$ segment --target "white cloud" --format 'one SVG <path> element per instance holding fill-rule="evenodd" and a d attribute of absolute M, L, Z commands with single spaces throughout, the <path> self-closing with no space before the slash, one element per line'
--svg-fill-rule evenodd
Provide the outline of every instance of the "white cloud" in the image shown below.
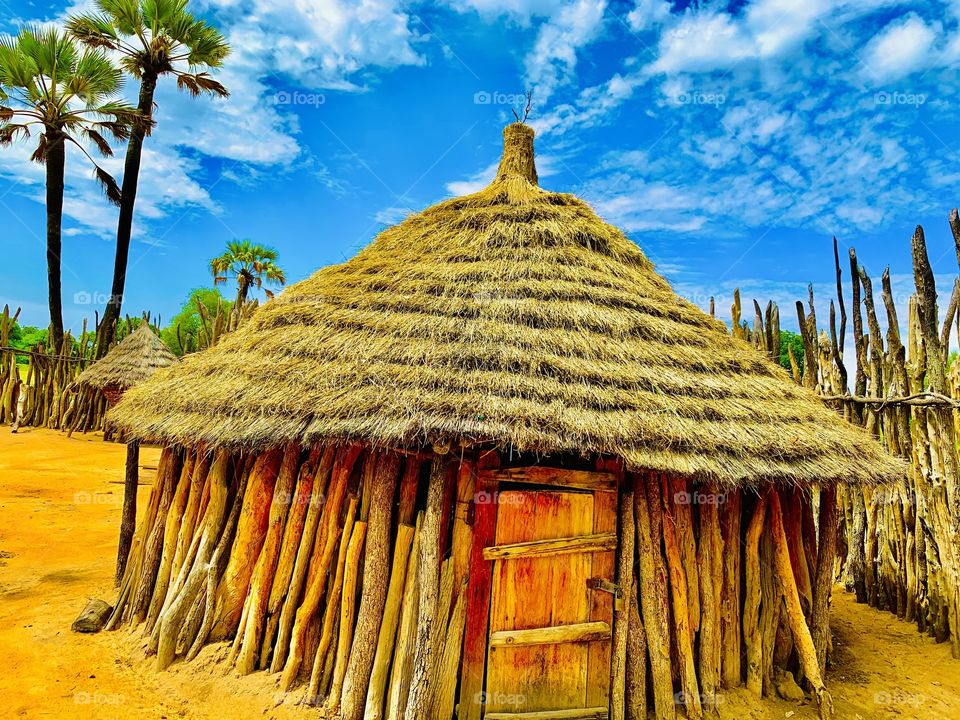
<path fill-rule="evenodd" d="M 628 13 L 627 21 L 631 29 L 635 32 L 640 32 L 651 29 L 659 25 L 670 16 L 671 4 L 663 0 L 635 0 L 634 8 Z"/>
<path fill-rule="evenodd" d="M 577 53 L 579 49 L 595 40 L 602 29 L 607 0 L 574 0 L 552 17 L 540 28 L 536 41 L 525 62 L 528 83 L 534 90 L 536 98 L 541 102 L 552 96 L 557 87 L 572 78 L 577 62 Z"/>
<path fill-rule="evenodd" d="M 424 62 L 413 47 L 417 39 L 412 20 L 395 0 L 213 0 L 199 4 L 226 36 L 233 50 L 222 69 L 214 74 L 231 92 L 229 99 L 193 98 L 177 90 L 173 78 L 162 78 L 157 91 L 157 127 L 146 141 L 139 186 L 134 237 L 150 244 L 158 240 L 149 233 L 150 222 L 191 207 L 217 211 L 210 188 L 222 178 L 229 180 L 245 176 L 237 164 L 255 167 L 288 166 L 302 157 L 297 116 L 292 106 L 277 105 L 274 86 L 293 92 L 325 89 L 330 92 L 363 90 L 373 71 Z M 79 153 L 68 158 L 64 212 L 75 224 L 64 231 L 72 235 L 88 231 L 108 239 L 116 233 L 116 212 L 101 196 L 89 172 L 89 164 Z M 22 146 L 18 150 L 0 152 L 0 174 L 25 185 L 24 193 L 42 203 L 42 168 L 25 161 L 33 147 Z M 198 154 L 231 161 L 205 187 Z M 100 163 L 120 181 L 124 146 L 114 147 L 119 157 Z M 60 23 L 69 13 L 93 11 L 93 2 L 82 0 L 67 8 L 56 20 Z M 129 80 L 126 93 L 128 102 L 136 102 L 137 83 Z"/>
<path fill-rule="evenodd" d="M 895 81 L 927 66 L 936 54 L 933 50 L 941 30 L 940 23 L 928 24 L 915 13 L 911 12 L 898 19 L 891 22 L 867 45 L 862 56 L 862 70 L 866 79 L 880 81 Z"/>

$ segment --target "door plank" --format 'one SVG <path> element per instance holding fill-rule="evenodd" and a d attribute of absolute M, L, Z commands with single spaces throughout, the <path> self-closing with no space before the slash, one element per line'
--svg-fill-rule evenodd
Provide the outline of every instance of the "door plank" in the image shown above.
<path fill-rule="evenodd" d="M 490 624 L 490 632 L 525 630 L 588 622 L 590 608 L 586 584 L 589 577 L 591 554 L 582 552 L 548 556 L 504 558 L 495 561 Z M 583 642 L 518 646 L 490 644 L 486 696 L 488 713 L 518 711 L 516 698 L 523 698 L 523 711 L 571 710 L 584 708 L 587 689 L 587 647 Z M 561 539 L 589 534 L 593 525 L 593 495 L 559 491 L 508 491 L 500 493 L 497 529 L 497 545 Z"/>
<path fill-rule="evenodd" d="M 498 489 L 496 479 L 490 476 L 485 478 L 481 475 L 477 480 L 473 511 L 473 538 L 470 554 L 470 566 L 467 590 L 467 613 L 461 674 L 461 686 L 458 716 L 463 720 L 481 720 L 483 708 L 481 692 L 484 686 L 489 610 L 490 606 L 493 563 L 484 560 L 482 554 L 484 548 L 495 542 L 497 519 L 497 506 L 491 503 L 478 503 L 475 499 L 495 497 Z M 479 459 L 478 467 L 496 465 L 499 461 L 497 453 L 489 453 Z"/>
<path fill-rule="evenodd" d="M 517 543 L 488 547 L 483 552 L 484 560 L 513 559 L 523 557 L 529 558 L 576 553 L 589 553 L 615 550 L 617 546 L 617 537 L 615 532 L 606 532 L 579 536 Z"/>
<path fill-rule="evenodd" d="M 588 680 L 585 706 L 592 707 L 609 704 L 612 652 L 612 643 L 591 643 L 588 650 Z M 616 534 L 618 500 L 616 491 L 594 493 L 594 511 L 592 532 L 597 533 L 610 532 Z M 590 593 L 590 620 L 613 624 L 613 609 L 614 599 L 611 593 L 593 589 Z M 607 551 L 594 553 L 592 557 L 591 577 L 605 579 L 612 583 L 615 579 L 616 555 L 616 542 L 613 548 Z"/>
<path fill-rule="evenodd" d="M 592 707 L 591 708 L 573 709 L 550 711 L 518 712 L 503 712 L 489 713 L 485 715 L 485 720 L 608 720 L 609 714 L 606 707 Z"/>
<path fill-rule="evenodd" d="M 608 472 L 583 471 L 537 466 L 493 469 L 484 472 L 495 477 L 498 482 L 507 482 L 544 485 L 554 485 L 562 488 L 606 491 L 616 489 L 616 474 Z"/>
<path fill-rule="evenodd" d="M 578 643 L 612 639 L 611 626 L 604 622 L 589 622 L 522 630 L 504 630 L 491 633 L 490 640 L 491 646 L 515 646 L 563 643 Z"/>

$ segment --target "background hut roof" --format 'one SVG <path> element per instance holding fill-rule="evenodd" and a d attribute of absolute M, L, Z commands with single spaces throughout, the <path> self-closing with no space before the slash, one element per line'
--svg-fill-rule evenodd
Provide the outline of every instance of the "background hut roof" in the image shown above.
<path fill-rule="evenodd" d="M 344 264 L 326 267 L 261 307 L 246 324 L 209 350 L 193 355 L 128 393 L 110 416 L 133 435 L 181 443 L 265 447 L 287 440 L 356 439 L 383 445 L 490 442 L 516 450 L 608 454 L 623 457 L 629 466 L 735 482 L 883 481 L 902 471 L 870 436 L 842 419 L 753 348 L 730 335 L 725 326 L 674 293 L 637 246 L 573 195 L 545 191 L 537 185 L 531 128 L 515 123 L 504 130 L 504 154 L 493 184 L 478 193 L 440 203 L 382 232 L 371 245 Z"/>
<path fill-rule="evenodd" d="M 77 383 L 99 389 L 112 386 L 125 390 L 141 384 L 153 375 L 155 371 L 176 364 L 178 359 L 152 330 L 147 322 L 143 322 L 138 329 L 131 333 L 105 356 L 88 368 L 77 377 Z"/>

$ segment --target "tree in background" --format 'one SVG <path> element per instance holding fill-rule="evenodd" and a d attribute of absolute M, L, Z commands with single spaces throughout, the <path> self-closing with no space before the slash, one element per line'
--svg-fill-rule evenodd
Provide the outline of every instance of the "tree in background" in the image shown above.
<path fill-rule="evenodd" d="M 55 29 L 28 28 L 21 29 L 16 38 L 0 38 L 0 145 L 7 146 L 17 139 L 29 139 L 33 128 L 41 129 L 31 160 L 46 166 L 46 188 L 48 301 L 55 351 L 59 352 L 63 341 L 61 266 L 61 237 L 66 145 L 71 143 L 80 149 L 93 165 L 95 175 L 112 203 L 120 204 L 121 192 L 114 179 L 94 161 L 81 141 L 88 143 L 106 158 L 113 154 L 103 132 L 118 140 L 128 140 L 133 128 L 143 128 L 143 118 L 134 108 L 115 98 L 122 86 L 122 74 L 100 49 L 90 48 L 82 52 L 75 42 Z"/>
<path fill-rule="evenodd" d="M 203 345 L 202 336 L 205 331 L 201 312 L 205 312 L 208 318 L 216 318 L 218 311 L 229 315 L 233 303 L 224 299 L 219 290 L 208 288 L 198 288 L 191 291 L 186 301 L 177 315 L 173 318 L 168 326 L 161 331 L 160 335 L 165 344 L 178 356 L 200 349 Z"/>
<path fill-rule="evenodd" d="M 259 289 L 266 285 L 283 286 L 286 280 L 284 271 L 275 264 L 279 253 L 273 248 L 253 243 L 249 240 L 229 241 L 226 252 L 210 261 L 210 265 L 215 285 L 224 284 L 231 278 L 236 278 L 238 287 L 234 310 L 239 311 L 246 301 L 249 290 L 252 285 Z M 273 293 L 264 287 L 267 296 L 272 299 Z"/>
<path fill-rule="evenodd" d="M 164 76 L 175 76 L 179 89 L 188 91 L 194 97 L 204 94 L 225 97 L 229 94 L 226 88 L 201 69 L 220 67 L 231 49 L 223 36 L 217 29 L 187 12 L 187 0 L 96 0 L 97 12 L 72 16 L 67 23 L 68 31 L 81 42 L 94 48 L 106 48 L 122 56 L 121 64 L 124 70 L 140 81 L 138 108 L 143 116 L 153 120 L 154 96 L 158 80 Z M 141 161 L 143 142 L 151 126 L 146 126 L 130 134 L 125 159 L 112 288 L 104 313 L 98 340 L 97 357 L 102 357 L 108 351 L 121 310 Z"/>
<path fill-rule="evenodd" d="M 802 338 L 799 334 L 785 330 L 780 330 L 781 347 L 779 364 L 787 370 L 791 370 L 788 348 L 792 349 L 797 365 L 801 372 L 803 371 L 804 361 L 804 348 Z"/>

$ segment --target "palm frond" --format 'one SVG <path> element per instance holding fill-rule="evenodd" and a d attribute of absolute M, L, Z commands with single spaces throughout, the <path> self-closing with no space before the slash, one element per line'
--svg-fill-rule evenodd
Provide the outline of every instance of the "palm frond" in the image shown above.
<path fill-rule="evenodd" d="M 31 155 L 30 160 L 41 165 L 45 163 L 49 146 L 46 134 L 41 134 L 39 137 L 38 144 L 34 151 Z"/>
<path fill-rule="evenodd" d="M 30 131 L 27 125 L 23 124 L 7 124 L 0 127 L 0 146 L 8 146 L 19 137 L 25 139 L 30 138 Z"/>
<path fill-rule="evenodd" d="M 196 97 L 204 93 L 221 97 L 229 97 L 229 92 L 223 85 L 216 81 L 206 72 L 194 73 L 196 74 L 182 73 L 178 73 L 177 78 L 178 88 L 181 90 L 187 89 L 192 96 Z"/>
<path fill-rule="evenodd" d="M 105 195 L 114 205 L 119 206 L 121 202 L 121 190 L 115 179 L 98 165 L 94 164 L 95 176 L 104 191 Z"/>
<path fill-rule="evenodd" d="M 105 157 L 113 157 L 113 151 L 107 140 L 95 130 L 91 128 L 86 128 L 81 131 L 81 134 L 92 142 L 97 148 L 101 155 Z"/>

